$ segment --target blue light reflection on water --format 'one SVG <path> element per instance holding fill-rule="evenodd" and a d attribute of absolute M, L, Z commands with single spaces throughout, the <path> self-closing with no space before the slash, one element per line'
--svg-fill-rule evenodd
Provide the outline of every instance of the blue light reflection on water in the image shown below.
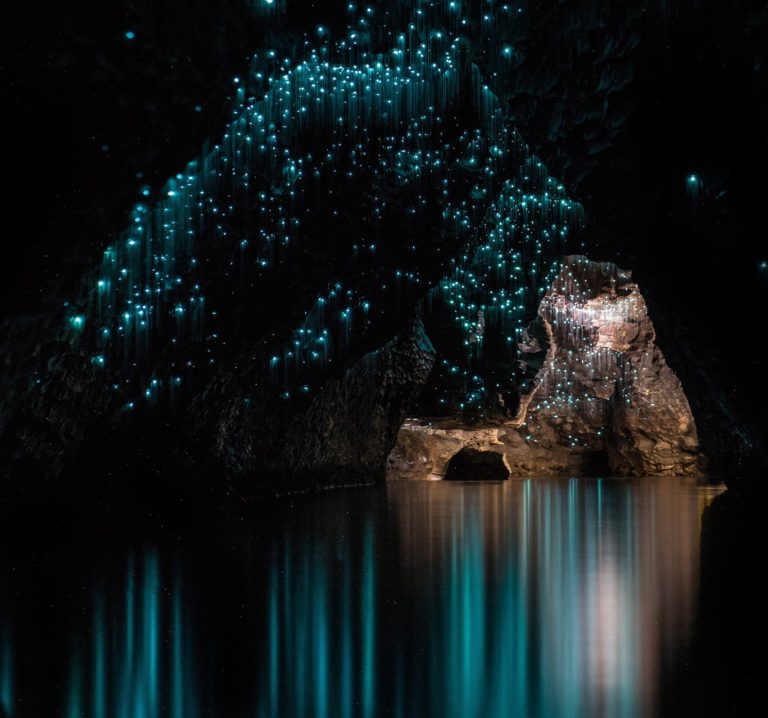
<path fill-rule="evenodd" d="M 659 481 L 530 481 L 504 485 L 394 484 L 388 488 L 389 516 L 397 527 L 377 548 L 380 571 L 392 565 L 401 594 L 382 597 L 389 602 L 378 611 L 376 620 L 384 647 L 379 654 L 365 627 L 371 619 L 365 608 L 358 614 L 347 608 L 356 597 L 365 607 L 369 564 L 364 557 L 360 574 L 353 576 L 354 596 L 349 594 L 349 579 L 330 583 L 339 590 L 327 592 L 333 563 L 323 559 L 312 540 L 313 573 L 293 585 L 293 597 L 274 600 L 282 619 L 295 626 L 310 626 L 302 617 L 304 602 L 313 603 L 318 617 L 343 606 L 340 623 L 332 621 L 341 643 L 331 644 L 327 652 L 310 651 L 281 664 L 271 679 L 284 685 L 282 698 L 259 716 L 299 715 L 292 701 L 296 691 L 311 690 L 327 679 L 329 655 L 340 662 L 329 671 L 336 690 L 331 712 L 336 715 L 370 714 L 365 690 L 346 681 L 344 636 L 360 636 L 352 659 L 363 686 L 375 685 L 379 691 L 378 714 L 442 716 L 464 718 L 475 716 L 648 716 L 655 712 L 662 669 L 673 661 L 687 638 L 693 613 L 698 566 L 699 518 L 704 505 L 714 494 L 689 482 Z M 273 572 L 293 572 L 299 557 L 286 555 L 273 565 Z M 310 627 L 310 645 L 315 646 L 330 624 L 317 619 Z M 308 715 L 327 715 L 328 703 L 318 700 Z M 367 656 L 380 655 L 378 668 L 371 669 Z M 299 674 L 306 686 L 299 689 L 291 680 Z M 279 640 L 272 654 L 291 643 Z M 399 546 L 399 556 L 386 555 Z"/>
<path fill-rule="evenodd" d="M 324 541 L 309 533 L 294 543 L 287 541 L 273 552 L 270 570 L 267 624 L 268 642 L 260 674 L 257 716 L 313 715 L 318 718 L 363 716 L 371 718 L 377 714 L 377 670 L 376 558 L 374 529 L 369 517 L 363 524 L 357 537 L 343 531 L 343 525 L 327 526 Z"/>
<path fill-rule="evenodd" d="M 406 686 L 413 691 L 404 698 L 411 715 L 471 716 L 653 716 L 663 671 L 673 663 L 688 636 L 695 605 L 700 514 L 713 492 L 673 481 L 532 481 L 497 486 L 395 486 L 390 497 L 401 525 L 401 563 L 408 574 L 409 602 L 418 606 L 405 661 Z M 419 694 L 422 685 L 429 686 L 426 698 Z"/>
<path fill-rule="evenodd" d="M 381 488 L 306 498 L 281 515 L 259 551 L 246 538 L 211 537 L 213 564 L 192 552 L 170 555 L 157 547 L 126 555 L 120 581 L 94 580 L 89 608 L 72 621 L 58 715 L 133 718 L 228 716 L 347 718 L 385 715 L 457 718 L 523 716 L 550 718 L 609 715 L 624 718 L 654 715 L 661 684 L 688 639 L 698 583 L 699 524 L 702 510 L 716 493 L 684 480 L 537 480 L 475 485 L 400 482 Z M 0 623 L 0 703 L 8 715 L 15 716 L 14 657 L 10 628 Z M 226 545 L 235 564 L 224 571 L 215 563 Z M 248 580 L 226 584 L 233 569 Z M 234 656 L 223 669 L 219 662 L 228 652 Z M 224 582 L 221 593 L 210 590 L 216 581 Z"/>
<path fill-rule="evenodd" d="M 2 622 L 0 616 L 0 715 L 5 714 L 11 715 L 14 698 L 14 671 L 13 650 L 10 627 Z"/>
<path fill-rule="evenodd" d="M 157 718 L 168 715 L 174 718 L 195 718 L 199 713 L 197 709 L 199 686 L 194 683 L 195 674 L 190 631 L 183 605 L 184 592 L 178 571 L 169 586 L 164 586 L 157 549 L 149 549 L 142 556 L 141 573 L 137 576 L 134 558 L 128 557 L 125 584 L 122 591 L 106 591 L 102 586 L 93 592 L 91 626 L 73 637 L 69 660 L 69 674 L 64 715 L 70 718 L 76 716 L 142 718 Z"/>

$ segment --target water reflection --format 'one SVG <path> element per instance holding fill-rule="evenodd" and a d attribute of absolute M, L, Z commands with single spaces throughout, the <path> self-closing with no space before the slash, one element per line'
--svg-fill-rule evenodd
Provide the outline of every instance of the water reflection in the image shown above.
<path fill-rule="evenodd" d="M 51 599 L 72 607 L 45 635 L 45 647 L 23 618 L 31 609 L 22 587 L 5 623 L 0 611 L 0 714 L 149 718 L 194 718 L 198 715 L 339 718 L 393 716 L 487 717 L 650 716 L 657 712 L 661 684 L 676 666 L 689 637 L 698 586 L 700 513 L 717 492 L 683 480 L 637 480 L 516 481 L 499 484 L 395 483 L 383 488 L 310 497 L 275 514 L 261 536 L 246 523 L 209 530 L 201 542 L 144 548 L 97 560 Z M 52 688 L 47 698 L 33 694 L 43 680 Z M 78 546 L 78 562 L 90 547 Z"/>
<path fill-rule="evenodd" d="M 409 598 L 428 621 L 413 624 L 417 644 L 428 650 L 428 664 L 411 651 L 407 673 L 413 686 L 428 686 L 429 697 L 407 696 L 406 705 L 428 701 L 431 714 L 450 716 L 644 716 L 654 714 L 661 672 L 687 639 L 694 607 L 698 562 L 699 492 L 674 481 L 574 481 L 566 482 L 529 481 L 498 486 L 417 485 L 404 490 L 394 485 L 390 498 L 399 518 L 402 564 L 408 573 Z"/>
<path fill-rule="evenodd" d="M 161 579 L 157 550 L 151 549 L 145 552 L 138 572 L 132 556 L 128 558 L 124 585 L 97 589 L 93 596 L 90 619 L 73 638 L 69 656 L 69 670 L 65 716 L 72 718 L 86 715 L 95 718 L 158 718 L 166 715 L 175 718 L 193 718 L 199 714 L 196 703 L 199 688 L 194 683 L 193 657 L 189 632 L 183 606 L 184 594 L 179 575 L 173 576 L 171 584 L 165 587 Z"/>
<path fill-rule="evenodd" d="M 306 716 L 350 718 L 354 716 L 373 717 L 376 713 L 376 569 L 374 559 L 374 530 L 369 520 L 362 525 L 362 534 L 351 541 L 349 534 L 337 532 L 338 526 L 328 526 L 321 537 L 301 537 L 295 547 L 289 540 L 274 553 L 270 572 L 268 612 L 268 652 L 263 657 L 264 667 L 258 716 Z"/>
<path fill-rule="evenodd" d="M 11 639 L 10 627 L 0 622 L 0 716 L 10 714 L 13 703 L 14 666 L 13 663 L 13 651 Z"/>

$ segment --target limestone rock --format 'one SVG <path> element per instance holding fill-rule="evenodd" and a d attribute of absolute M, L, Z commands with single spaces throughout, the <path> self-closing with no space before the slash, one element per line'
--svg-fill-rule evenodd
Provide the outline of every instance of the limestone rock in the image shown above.
<path fill-rule="evenodd" d="M 492 447 L 501 444 L 498 440 L 498 428 L 494 427 L 468 430 L 457 422 L 445 421 L 433 424 L 429 421 L 408 420 L 399 431 L 396 444 L 387 461 L 387 467 L 389 478 L 420 479 L 441 479 L 445 477 L 451 458 L 466 448 L 487 451 Z"/>
<path fill-rule="evenodd" d="M 452 454 L 466 447 L 504 454 L 513 476 L 546 475 L 698 475 L 703 469 L 694 419 L 680 383 L 655 342 L 655 332 L 639 287 L 631 279 L 631 273 L 607 262 L 593 262 L 582 256 L 568 256 L 537 312 L 549 340 L 546 355 L 529 394 L 523 396 L 515 419 L 470 429 L 453 421 L 407 422 L 400 431 L 398 442 L 389 459 L 389 475 L 416 478 L 443 477 Z M 531 355 L 542 348 L 525 335 L 523 350 Z"/>

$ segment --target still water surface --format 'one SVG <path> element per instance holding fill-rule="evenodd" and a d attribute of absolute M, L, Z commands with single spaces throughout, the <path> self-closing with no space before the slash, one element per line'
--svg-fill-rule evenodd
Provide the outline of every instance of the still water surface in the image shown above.
<path fill-rule="evenodd" d="M 123 718 L 235 716 L 346 718 L 383 716 L 464 718 L 529 717 L 644 717 L 656 714 L 661 687 L 678 665 L 692 629 L 698 590 L 700 521 L 703 509 L 721 490 L 680 479 L 604 480 L 514 480 L 502 484 L 392 483 L 387 486 L 308 496 L 260 515 L 233 515 L 201 522 L 196 530 L 118 541 L 109 536 L 67 539 L 30 555 L 5 549 L 0 555 L 0 715 Z"/>

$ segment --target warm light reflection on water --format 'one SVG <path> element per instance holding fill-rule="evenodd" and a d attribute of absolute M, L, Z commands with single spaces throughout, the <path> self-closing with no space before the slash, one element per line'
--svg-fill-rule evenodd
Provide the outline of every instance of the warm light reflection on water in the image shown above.
<path fill-rule="evenodd" d="M 36 646 L 22 589 L 14 618 L 0 614 L 0 715 L 39 715 L 29 706 L 58 705 L 57 715 L 132 718 L 235 716 L 344 718 L 385 716 L 459 718 L 532 717 L 639 718 L 655 714 L 661 685 L 676 666 L 691 631 L 698 585 L 700 520 L 703 509 L 719 491 L 679 479 L 633 480 L 524 480 L 496 484 L 410 483 L 310 497 L 276 511 L 264 535 L 256 536 L 257 527 L 219 528 L 194 545 L 124 551 L 120 567 L 100 565 L 50 599 L 65 605 L 78 589 L 85 597 L 50 635 L 51 646 Z M 42 679 L 49 683 L 49 698 L 32 693 Z M 13 580 L 1 565 L 4 582 Z"/>
<path fill-rule="evenodd" d="M 654 713 L 660 678 L 688 637 L 697 587 L 700 515 L 707 498 L 715 493 L 680 480 L 511 481 L 503 485 L 392 484 L 389 501 L 398 519 L 401 561 L 408 598 L 425 620 L 414 622 L 415 642 L 424 647 L 428 660 L 410 650 L 407 671 L 411 685 L 427 686 L 431 714 L 450 716 L 646 716 Z"/>

